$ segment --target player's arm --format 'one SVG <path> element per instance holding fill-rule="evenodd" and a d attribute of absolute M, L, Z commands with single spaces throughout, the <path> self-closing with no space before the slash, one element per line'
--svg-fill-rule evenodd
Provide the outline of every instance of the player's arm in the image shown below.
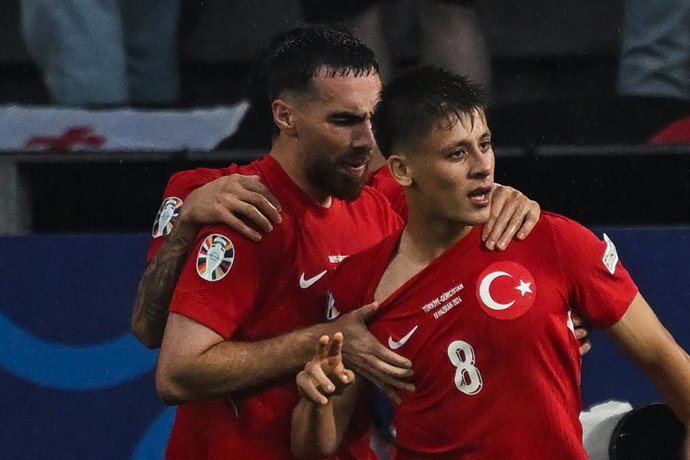
<path fill-rule="evenodd" d="M 355 374 L 343 366 L 342 355 L 343 334 L 337 332 L 331 340 L 328 336 L 321 336 L 313 357 L 295 379 L 301 396 L 292 414 L 292 454 L 299 459 L 312 459 L 335 454 L 344 436 L 362 384 L 355 380 Z"/>
<path fill-rule="evenodd" d="M 204 225 L 218 223 L 225 224 L 247 238 L 256 241 L 261 240 L 261 235 L 244 222 L 239 216 L 246 219 L 264 232 L 272 231 L 273 225 L 281 222 L 278 201 L 260 181 L 257 176 L 230 175 L 222 177 L 200 187 L 187 196 L 182 207 L 179 220 L 156 256 L 149 264 L 141 278 L 134 304 L 131 325 L 132 333 L 148 348 L 158 348 L 161 343 L 168 315 L 168 309 L 174 288 L 185 262 L 187 254 L 199 229 Z"/>
<path fill-rule="evenodd" d="M 682 422 L 690 427 L 690 357 L 677 343 L 668 331 L 660 322 L 644 298 L 638 293 L 631 303 L 623 317 L 615 324 L 607 329 L 607 333 L 630 358 L 637 363 L 659 390 L 670 407 Z"/>
<path fill-rule="evenodd" d="M 492 197 L 490 217 L 483 229 L 482 238 L 487 248 L 491 250 L 496 249 L 505 250 L 516 234 L 518 239 L 525 239 L 539 219 L 541 212 L 539 204 L 535 201 L 531 200 L 519 191 L 511 187 L 495 184 Z"/>
<path fill-rule="evenodd" d="M 185 316 L 173 313 L 169 317 L 160 353 L 156 375 L 156 383 L 160 398 L 170 404 L 207 399 L 242 390 L 256 387 L 297 372 L 313 356 L 313 345 L 323 335 L 332 335 L 336 330 L 351 331 L 347 334 L 360 335 L 366 331 L 365 321 L 376 310 L 373 304 L 342 316 L 337 321 L 294 331 L 278 337 L 254 342 L 243 342 L 227 340 L 211 329 Z M 381 362 L 382 371 L 390 385 L 410 389 L 410 384 L 401 380 L 411 375 L 411 363 L 405 358 L 396 355 L 388 362 Z M 368 349 L 372 349 L 372 344 L 367 344 Z"/>

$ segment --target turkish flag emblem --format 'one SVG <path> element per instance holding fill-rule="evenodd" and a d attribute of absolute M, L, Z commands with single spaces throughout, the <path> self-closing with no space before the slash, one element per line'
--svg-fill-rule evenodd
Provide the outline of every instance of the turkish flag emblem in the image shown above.
<path fill-rule="evenodd" d="M 501 261 L 490 265 L 479 276 L 476 288 L 476 297 L 481 307 L 488 315 L 498 319 L 507 320 L 518 318 L 531 309 L 536 298 L 536 286 L 533 275 L 523 266 L 517 263 L 508 261 Z"/>

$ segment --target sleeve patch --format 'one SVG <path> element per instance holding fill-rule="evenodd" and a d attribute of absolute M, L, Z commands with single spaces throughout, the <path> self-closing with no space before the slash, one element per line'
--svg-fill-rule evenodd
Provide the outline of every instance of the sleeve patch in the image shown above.
<path fill-rule="evenodd" d="M 182 200 L 176 197 L 169 197 L 164 199 L 153 223 L 152 234 L 153 238 L 156 238 L 169 235 L 179 216 L 181 207 L 183 203 Z"/>
<path fill-rule="evenodd" d="M 197 274 L 204 280 L 214 282 L 223 279 L 229 272 L 233 264 L 235 257 L 235 249 L 233 244 L 226 236 L 219 234 L 211 234 L 205 238 L 198 252 L 196 263 Z"/>
<path fill-rule="evenodd" d="M 610 273 L 611 275 L 615 274 L 617 264 L 619 260 L 615 245 L 608 236 L 604 232 L 603 237 L 606 244 L 606 250 L 603 257 L 602 261 L 604 265 Z"/>

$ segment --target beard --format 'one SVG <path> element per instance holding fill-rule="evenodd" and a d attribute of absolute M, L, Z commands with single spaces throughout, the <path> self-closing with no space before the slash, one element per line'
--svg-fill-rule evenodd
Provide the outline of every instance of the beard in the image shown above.
<path fill-rule="evenodd" d="M 333 163 L 325 159 L 316 159 L 308 164 L 305 171 L 308 180 L 316 187 L 332 196 L 345 201 L 352 201 L 359 197 L 366 183 L 368 176 L 368 166 L 371 155 L 367 153 L 365 170 L 361 176 L 349 174 L 341 168 L 348 166 L 342 157 L 337 160 Z"/>

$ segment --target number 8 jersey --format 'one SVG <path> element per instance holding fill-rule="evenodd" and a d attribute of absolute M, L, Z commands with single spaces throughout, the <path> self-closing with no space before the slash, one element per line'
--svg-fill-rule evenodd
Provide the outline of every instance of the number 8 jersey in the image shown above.
<path fill-rule="evenodd" d="M 416 393 L 403 395 L 403 403 L 395 408 L 394 424 L 397 432 L 397 459 L 586 459 L 578 417 L 580 412 L 580 357 L 570 315 L 574 308 L 595 327 L 608 328 L 622 317 L 638 290 L 619 261 L 613 243 L 605 236 L 603 242 L 574 221 L 545 212 L 526 241 L 514 241 L 504 253 L 485 250 L 479 226 L 385 299 L 370 327 L 382 344 L 413 361 Z M 372 301 L 379 282 L 399 244 L 400 231 L 375 246 L 346 260 L 334 275 L 329 301 L 331 307 L 346 312 Z"/>

